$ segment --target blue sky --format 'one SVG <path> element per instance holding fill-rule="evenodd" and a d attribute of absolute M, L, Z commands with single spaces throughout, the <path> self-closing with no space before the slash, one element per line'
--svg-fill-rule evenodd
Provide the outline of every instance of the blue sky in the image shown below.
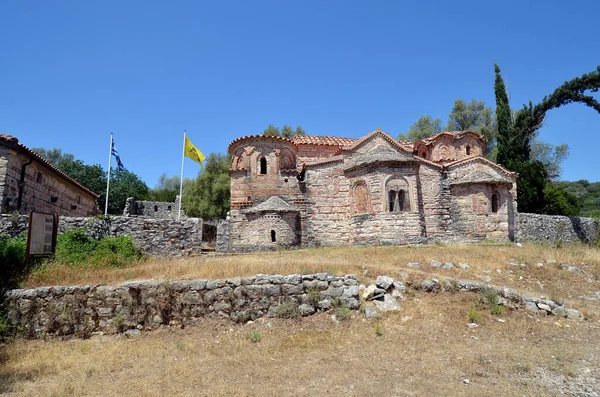
<path fill-rule="evenodd" d="M 595 69 L 600 63 L 600 37 L 597 20 L 600 10 L 599 1 L 440 1 L 436 2 L 364 1 L 145 1 L 5 1 L 0 3 L 0 132 L 14 135 L 29 147 L 59 147 L 87 163 L 106 165 L 111 131 L 126 168 L 138 174 L 151 188 L 163 172 L 173 176 L 180 173 L 183 129 L 204 153 L 226 152 L 228 144 L 239 136 L 262 133 L 268 124 L 302 126 L 309 134 L 359 137 L 379 127 L 395 137 L 425 113 L 446 120 L 455 99 L 478 99 L 495 108 L 493 64 L 498 62 L 506 79 L 513 109 L 531 100 L 537 102 L 565 81 Z M 540 139 L 553 144 L 568 143 L 572 152 L 564 164 L 562 179 L 599 181 L 600 171 L 594 162 L 600 141 L 600 114 L 582 105 L 574 104 L 549 112 Z M 200 167 L 187 158 L 185 176 L 195 177 Z"/>

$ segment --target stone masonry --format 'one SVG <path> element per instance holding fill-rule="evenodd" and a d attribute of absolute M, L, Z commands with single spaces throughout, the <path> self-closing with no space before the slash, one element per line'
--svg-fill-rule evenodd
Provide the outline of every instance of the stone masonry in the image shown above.
<path fill-rule="evenodd" d="M 139 332 L 140 329 L 149 330 L 165 325 L 184 325 L 196 322 L 207 316 L 218 316 L 228 318 L 236 323 L 279 314 L 278 305 L 285 304 L 301 315 L 308 315 L 320 310 L 326 310 L 338 303 L 352 309 L 358 309 L 360 305 L 357 278 L 353 275 L 338 277 L 320 273 L 308 275 L 268 275 L 218 280 L 199 280 L 168 282 L 150 281 L 136 281 L 115 286 L 93 285 L 66 287 L 47 287 L 25 290 L 12 290 L 7 293 L 5 303 L 8 322 L 17 328 L 22 336 L 33 338 L 48 336 L 69 336 L 88 337 L 95 333 Z"/>
<path fill-rule="evenodd" d="M 359 139 L 316 136 L 302 136 L 289 139 L 256 135 L 236 139 L 228 146 L 231 157 L 231 210 L 227 223 L 220 224 L 219 236 L 229 240 L 217 242 L 217 251 L 235 251 L 269 250 L 278 247 L 296 247 L 330 245 L 382 244 L 406 244 L 433 241 L 492 239 L 502 241 L 514 240 L 516 225 L 516 174 L 484 158 L 485 139 L 475 132 L 442 133 L 416 143 L 396 140 L 381 130 L 377 130 Z"/>
<path fill-rule="evenodd" d="M 105 236 L 131 236 L 134 244 L 142 249 L 145 254 L 164 256 L 201 255 L 203 232 L 203 220 L 198 218 L 187 218 L 179 220 L 167 219 L 155 219 L 139 217 L 111 216 L 109 217 L 59 217 L 59 233 L 69 230 L 82 229 L 92 238 L 99 239 Z M 19 216 L 9 215 L 0 215 L 0 232 L 15 236 L 27 230 L 28 217 L 23 215 Z"/>
<path fill-rule="evenodd" d="M 97 213 L 96 200 L 98 196 L 67 175 L 62 172 L 24 145 L 19 143 L 18 139 L 9 135 L 0 134 L 0 209 L 2 213 L 15 212 L 22 214 L 27 214 L 32 210 L 70 216 L 91 216 Z"/>

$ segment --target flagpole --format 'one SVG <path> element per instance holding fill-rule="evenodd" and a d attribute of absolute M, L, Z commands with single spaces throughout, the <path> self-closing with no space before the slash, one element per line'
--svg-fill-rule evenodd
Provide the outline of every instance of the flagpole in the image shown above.
<path fill-rule="evenodd" d="M 181 211 L 182 193 L 183 179 L 184 167 L 185 147 L 186 130 L 184 130 L 184 137 L 183 141 L 182 158 L 181 168 L 180 185 L 179 199 L 178 218 L 176 219 L 180 220 L 181 216 Z"/>
<path fill-rule="evenodd" d="M 106 217 L 108 208 L 109 188 L 110 181 L 111 167 L 112 147 L 113 139 L 113 134 L 111 133 L 109 148 L 108 170 L 107 185 L 104 216 L 105 215 Z"/>

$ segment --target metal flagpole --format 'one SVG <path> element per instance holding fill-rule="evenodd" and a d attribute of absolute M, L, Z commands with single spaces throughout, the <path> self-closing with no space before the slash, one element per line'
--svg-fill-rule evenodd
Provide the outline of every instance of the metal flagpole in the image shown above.
<path fill-rule="evenodd" d="M 180 220 L 181 214 L 182 191 L 183 179 L 184 167 L 185 147 L 186 130 L 184 130 L 183 148 L 182 153 L 182 162 L 181 167 L 180 186 L 179 199 L 178 218 L 176 219 Z"/>
<path fill-rule="evenodd" d="M 109 188 L 110 181 L 111 167 L 112 147 L 113 139 L 113 135 L 111 132 L 109 151 L 108 171 L 107 184 L 105 207 L 104 216 L 105 214 L 106 217 L 108 208 Z"/>

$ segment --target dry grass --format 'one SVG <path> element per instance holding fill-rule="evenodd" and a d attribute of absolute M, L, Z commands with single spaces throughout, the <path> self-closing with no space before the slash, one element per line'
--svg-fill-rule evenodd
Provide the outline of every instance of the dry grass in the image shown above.
<path fill-rule="evenodd" d="M 87 340 L 51 341 L 17 341 L 4 347 L 0 359 L 0 390 L 11 396 L 222 396 L 311 396 L 315 395 L 356 396 L 376 395 L 417 396 L 449 395 L 453 396 L 512 395 L 543 396 L 560 394 L 559 391 L 582 390 L 600 386 L 600 335 L 598 322 L 582 322 L 530 317 L 522 311 L 504 313 L 504 324 L 484 312 L 479 328 L 467 329 L 467 309 L 475 305 L 478 298 L 475 294 L 446 294 L 428 295 L 418 292 L 404 302 L 402 311 L 385 316 L 380 322 L 382 337 L 375 336 L 375 324 L 364 320 L 358 312 L 351 320 L 334 324 L 327 313 L 300 320 L 269 319 L 249 325 L 234 325 L 225 320 L 209 319 L 196 326 L 183 329 L 164 329 L 129 340 L 121 336 L 97 337 Z M 257 329 L 263 338 L 257 344 L 249 340 L 248 333 Z M 469 379 L 471 384 L 465 385 L 462 379 Z"/>
<path fill-rule="evenodd" d="M 585 299 L 600 289 L 600 250 L 577 245 L 560 248 L 530 244 L 520 248 L 510 245 L 431 245 L 415 247 L 345 247 L 323 248 L 229 256 L 208 256 L 174 259 L 152 259 L 120 269 L 110 268 L 75 268 L 63 265 L 49 265 L 45 271 L 32 274 L 24 283 L 25 288 L 54 285 L 108 284 L 140 279 L 168 280 L 206 278 L 210 279 L 261 274 L 282 274 L 327 272 L 335 274 L 356 273 L 365 282 L 382 273 L 397 278 L 404 272 L 418 279 L 433 276 L 478 280 L 479 276 L 488 275 L 492 278 L 491 284 L 498 286 L 508 286 L 537 296 L 542 295 L 549 298 L 559 300 L 581 309 L 589 316 L 600 310 L 598 305 Z M 432 268 L 428 265 L 433 259 L 440 262 L 467 263 L 471 266 L 469 270 Z M 560 268 L 559 263 L 575 265 L 585 273 L 569 272 Z M 425 266 L 419 269 L 412 269 L 405 266 L 410 262 L 418 262 Z M 362 275 L 362 266 L 366 266 L 369 272 L 367 277 Z M 546 264 L 547 259 L 557 260 L 556 264 Z M 515 267 L 511 262 L 524 265 Z"/>

